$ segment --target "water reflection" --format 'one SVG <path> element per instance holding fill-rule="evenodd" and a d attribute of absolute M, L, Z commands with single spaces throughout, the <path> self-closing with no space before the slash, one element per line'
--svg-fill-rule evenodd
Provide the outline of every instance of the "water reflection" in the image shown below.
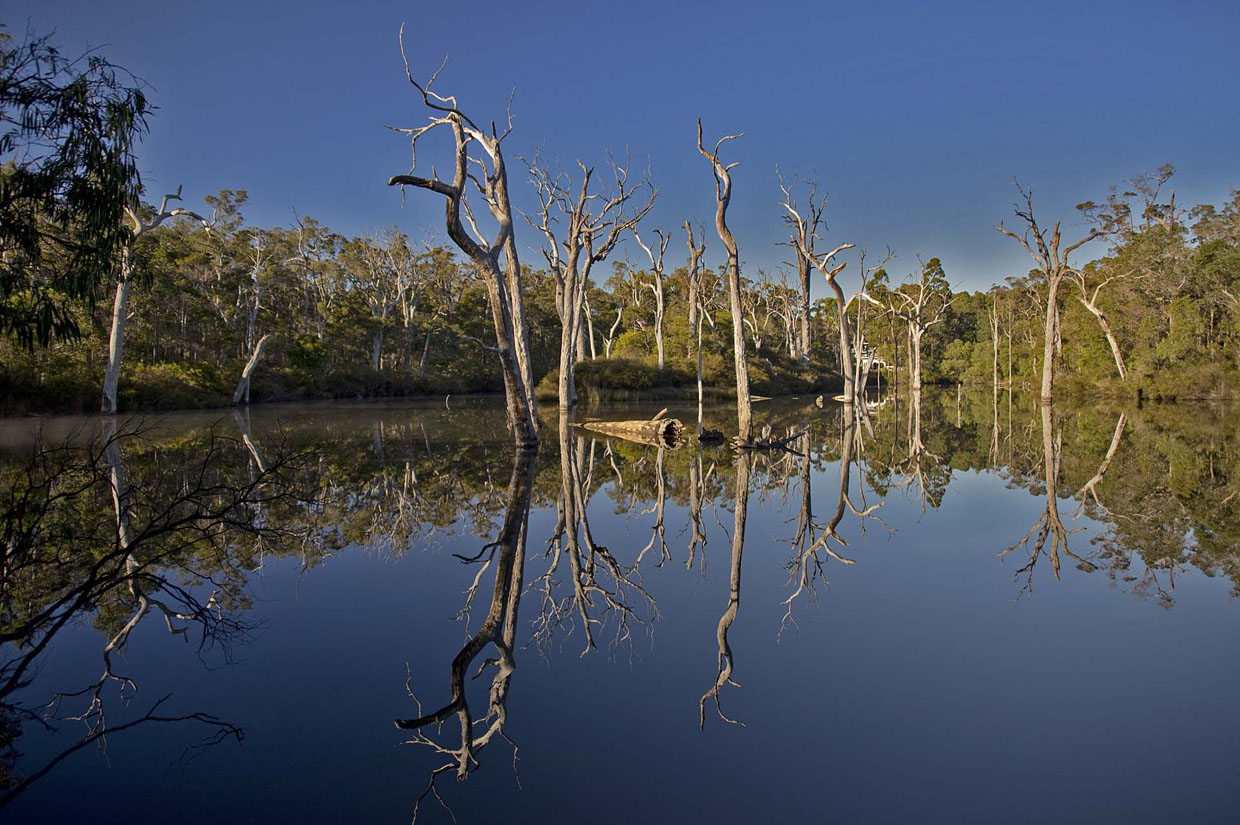
<path fill-rule="evenodd" d="M 249 606 L 244 586 L 256 554 L 284 551 L 293 533 L 283 524 L 273 525 L 267 515 L 272 506 L 296 507 L 299 500 L 288 477 L 297 457 L 280 450 L 269 462 L 261 459 L 258 445 L 246 433 L 242 441 L 210 431 L 170 463 L 168 454 L 141 462 L 135 475 L 126 464 L 125 451 L 140 447 L 147 433 L 141 422 L 118 426 L 109 418 L 94 432 L 71 442 L 48 445 L 40 432 L 22 457 L 0 467 L 0 498 L 3 502 L 0 635 L 6 655 L 0 665 L 0 714 L 7 723 L 0 803 L 2 808 L 72 754 L 146 723 L 196 722 L 211 731 L 199 745 L 243 738 L 239 726 L 205 712 L 168 713 L 170 695 L 162 697 L 135 716 L 130 705 L 139 687 L 122 665 L 130 639 L 149 616 L 158 615 L 167 633 L 208 650 L 227 652 L 253 628 L 237 611 Z M 43 685 L 37 675 L 56 639 L 90 618 L 102 638 L 98 676 L 79 686 Z M 72 722 L 82 733 L 40 765 L 15 766 L 18 740 L 30 725 L 52 734 Z M 234 472 L 241 451 L 253 458 L 244 477 Z"/>
<path fill-rule="evenodd" d="M 443 803 L 434 782 L 439 775 L 453 770 L 461 781 L 478 766 L 478 755 L 494 738 L 502 738 L 513 744 L 504 733 L 509 684 L 516 667 L 515 653 L 518 609 L 523 589 L 526 543 L 535 465 L 533 451 L 516 450 L 505 503 L 504 518 L 497 536 L 474 556 L 461 560 L 480 567 L 467 594 L 464 613 L 470 610 L 481 580 L 488 569 L 494 567 L 494 584 L 489 608 L 480 628 L 465 644 L 452 661 L 449 670 L 450 700 L 437 710 L 424 714 L 418 701 L 419 717 L 396 720 L 396 727 L 413 732 L 409 742 L 425 746 L 448 758 L 448 762 L 432 770 L 426 790 L 416 800 L 414 814 L 427 795 L 432 794 Z M 466 694 L 466 674 L 473 663 L 488 647 L 494 647 L 498 658 L 485 659 L 472 678 L 477 679 L 489 668 L 494 668 L 485 713 L 480 719 L 474 720 Z M 457 747 L 443 744 L 425 730 L 432 726 L 437 726 L 454 714 L 459 721 L 459 738 Z"/>
<path fill-rule="evenodd" d="M 4 496 L 0 702 L 7 741 L 36 736 L 43 724 L 81 726 L 71 744 L 37 764 L 8 749 L 6 802 L 56 766 L 110 734 L 155 721 L 194 721 L 215 737 L 240 737 L 240 725 L 203 712 L 173 712 L 171 699 L 125 708 L 137 685 L 122 657 L 141 626 L 225 652 L 244 642 L 267 617 L 248 586 L 272 559 L 295 559 L 302 576 L 335 575 L 325 561 L 357 553 L 403 565 L 430 565 L 429 547 L 460 551 L 462 599 L 446 586 L 467 632 L 459 652 L 411 662 L 410 692 L 428 697 L 446 667 L 447 692 L 396 723 L 428 758 L 428 780 L 413 805 L 440 795 L 437 778 L 473 775 L 488 744 L 509 739 L 508 720 L 539 708 L 538 696 L 509 700 L 518 657 L 527 647 L 550 669 L 563 649 L 629 660 L 653 649 L 653 628 L 664 612 L 695 627 L 695 643 L 676 652 L 686 674 L 669 701 L 713 737 L 727 726 L 706 726 L 709 705 L 723 723 L 748 724 L 738 683 L 763 676 L 758 638 L 781 643 L 810 613 L 802 605 L 829 602 L 828 568 L 835 588 L 859 587 L 878 568 L 875 547 L 890 553 L 918 552 L 924 535 L 942 529 L 943 512 L 980 489 L 1023 519 L 984 528 L 985 511 L 974 511 L 951 535 L 979 576 L 1001 568 L 1006 602 L 1057 582 L 1102 580 L 1163 608 L 1174 608 L 1185 578 L 1222 577 L 1240 594 L 1240 505 L 1234 474 L 1240 463 L 1240 430 L 1227 410 L 1047 407 L 1012 393 L 926 392 L 845 407 L 798 401 L 765 402 L 756 408 L 762 452 L 690 442 L 677 448 L 615 440 L 559 418 L 556 448 L 519 454 L 487 435 L 503 410 L 382 407 L 284 422 L 238 412 L 203 429 L 163 421 L 51 449 L 45 442 L 7 448 L 0 469 Z M 50 686 L 35 678 L 53 638 L 74 633 L 94 634 L 89 674 L 76 683 Z M 192 678 L 192 663 L 167 663 L 180 679 Z M 702 590 L 702 605 L 686 593 L 686 580 Z M 725 430 L 729 410 L 705 423 Z M 772 568 L 784 586 L 775 593 L 767 585 Z M 740 620 L 743 562 L 746 612 Z M 641 710 L 616 707 L 618 718 Z"/>

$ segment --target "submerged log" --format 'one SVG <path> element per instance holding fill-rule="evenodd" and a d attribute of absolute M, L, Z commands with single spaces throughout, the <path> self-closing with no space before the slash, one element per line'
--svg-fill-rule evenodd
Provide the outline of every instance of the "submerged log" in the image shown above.
<path fill-rule="evenodd" d="M 665 408 L 650 420 L 600 421 L 586 422 L 578 425 L 585 429 L 603 434 L 653 446 L 675 447 L 682 441 L 684 426 L 678 419 L 661 417 L 667 412 Z"/>

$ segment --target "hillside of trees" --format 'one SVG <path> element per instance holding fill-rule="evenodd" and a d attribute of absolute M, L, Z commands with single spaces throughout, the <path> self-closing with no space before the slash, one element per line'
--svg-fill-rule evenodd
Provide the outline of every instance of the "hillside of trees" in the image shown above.
<path fill-rule="evenodd" d="M 358 238 L 344 238 L 306 217 L 287 227 L 257 228 L 244 223 L 245 192 L 226 190 L 205 199 L 212 230 L 186 217 L 161 227 L 141 240 L 119 395 L 122 410 L 226 405 L 258 338 L 268 338 L 252 380 L 250 401 L 502 391 L 499 369 L 487 349 L 487 296 L 475 270 L 442 247 L 419 245 L 395 228 Z M 1240 385 L 1240 192 L 1220 209 L 1208 204 L 1177 214 L 1156 203 L 1109 213 L 1113 242 L 1109 255 L 1082 266 L 1062 295 L 1060 385 L 1070 393 L 1174 399 L 1232 398 Z M 945 264 L 934 258 L 925 264 L 931 291 L 922 348 L 922 380 L 933 383 L 993 384 L 1020 387 L 1036 387 L 1047 281 L 1037 269 L 980 293 L 951 292 Z M 650 270 L 616 263 L 605 283 L 588 287 L 586 361 L 577 374 L 587 385 L 634 390 L 692 385 L 694 340 L 689 326 L 687 267 L 670 268 L 664 284 L 666 362 L 662 374 L 656 367 L 654 278 Z M 743 310 L 754 392 L 769 395 L 837 389 L 840 345 L 835 298 L 819 299 L 810 304 L 810 357 L 799 351 L 800 292 L 788 282 L 761 274 L 743 280 Z M 72 304 L 82 336 L 31 350 L 10 337 L 0 342 L 0 391 L 5 411 L 96 410 L 106 365 L 109 307 L 80 300 Z M 894 374 L 907 381 L 911 325 L 903 308 L 919 286 L 879 269 L 866 280 L 871 301 L 851 302 L 865 340 Z M 536 378 L 553 393 L 560 329 L 553 276 L 539 269 L 527 271 L 527 313 Z M 714 271 L 704 277 L 704 381 L 725 394 L 731 381 L 731 315 Z M 1091 304 L 1107 319 L 1128 375 L 1124 381 Z"/>

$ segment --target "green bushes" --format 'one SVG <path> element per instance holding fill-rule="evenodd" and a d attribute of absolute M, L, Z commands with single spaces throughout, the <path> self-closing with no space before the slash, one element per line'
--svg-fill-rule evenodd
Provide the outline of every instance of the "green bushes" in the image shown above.
<path fill-rule="evenodd" d="M 575 366 L 574 373 L 579 394 L 609 397 L 619 392 L 638 392 L 666 388 L 683 388 L 693 386 L 695 373 L 686 370 L 683 364 L 668 364 L 661 374 L 655 364 L 640 360 L 627 358 L 605 358 L 578 362 Z M 558 396 L 558 370 L 553 370 L 546 374 L 536 387 L 536 396 L 541 400 L 555 400 Z"/>
<path fill-rule="evenodd" d="M 172 362 L 149 365 L 138 364 L 123 368 L 118 393 L 118 404 L 122 410 L 162 410 L 213 407 L 225 405 L 231 400 L 231 391 L 216 365 L 203 362 Z"/>
<path fill-rule="evenodd" d="M 662 373 L 653 362 L 628 358 L 607 358 L 578 362 L 575 366 L 576 385 L 580 396 L 594 400 L 615 399 L 619 394 L 649 392 L 659 394 L 693 395 L 696 387 L 696 363 L 688 359 L 675 359 L 668 361 Z M 777 396 L 838 391 L 843 381 L 823 364 L 800 365 L 797 361 L 772 353 L 749 358 L 750 389 L 755 395 Z M 734 396 L 735 378 L 732 360 L 714 353 L 703 355 L 703 383 L 711 396 Z M 536 396 L 544 402 L 558 398 L 558 370 L 551 370 L 536 387 Z"/>

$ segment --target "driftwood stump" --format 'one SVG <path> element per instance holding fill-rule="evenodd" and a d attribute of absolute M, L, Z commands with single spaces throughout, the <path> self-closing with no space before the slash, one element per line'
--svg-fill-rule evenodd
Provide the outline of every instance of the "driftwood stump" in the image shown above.
<path fill-rule="evenodd" d="M 668 412 L 665 408 L 650 420 L 600 421 L 586 422 L 578 425 L 585 429 L 603 434 L 653 446 L 675 447 L 682 441 L 684 426 L 678 419 L 662 417 Z"/>

